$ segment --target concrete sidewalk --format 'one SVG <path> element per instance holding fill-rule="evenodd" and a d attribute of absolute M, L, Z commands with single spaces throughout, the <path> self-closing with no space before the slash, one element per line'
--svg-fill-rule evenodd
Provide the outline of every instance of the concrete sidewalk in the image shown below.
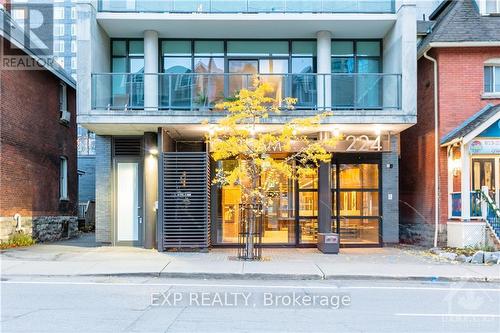
<path fill-rule="evenodd" d="M 431 280 L 454 281 L 485 281 L 500 282 L 500 265 L 489 266 L 446 262 L 440 262 L 415 250 L 394 247 L 357 249 L 342 249 L 340 255 L 325 255 L 314 249 L 299 249 L 295 248 L 277 249 L 264 249 L 263 254 L 266 260 L 258 262 L 246 262 L 234 260 L 236 249 L 214 249 L 207 253 L 186 253 L 172 252 L 160 253 L 155 250 L 127 247 L 101 247 L 94 243 L 92 234 L 87 234 L 77 239 L 48 244 L 39 244 L 32 247 L 2 251 L 0 258 L 1 274 L 4 279 L 15 276 L 142 276 L 171 278 L 242 279 L 359 279 Z"/>

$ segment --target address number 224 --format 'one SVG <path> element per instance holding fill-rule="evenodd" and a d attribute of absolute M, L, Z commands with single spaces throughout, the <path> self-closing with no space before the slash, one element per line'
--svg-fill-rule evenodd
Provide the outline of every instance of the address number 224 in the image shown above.
<path fill-rule="evenodd" d="M 374 140 L 370 140 L 370 139 L 367 135 L 363 135 L 359 136 L 350 135 L 346 137 L 346 141 L 350 142 L 349 146 L 347 147 L 346 151 L 352 151 L 350 152 L 359 151 L 382 151 L 381 138 L 379 134 Z"/>

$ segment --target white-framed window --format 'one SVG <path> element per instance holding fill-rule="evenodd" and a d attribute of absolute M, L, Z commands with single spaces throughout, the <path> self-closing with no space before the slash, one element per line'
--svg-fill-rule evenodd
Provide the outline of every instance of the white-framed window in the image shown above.
<path fill-rule="evenodd" d="M 74 70 L 77 68 L 77 61 L 75 60 L 78 60 L 74 57 L 72 57 L 71 60 L 71 69 Z"/>
<path fill-rule="evenodd" d="M 71 51 L 72 53 L 76 53 L 77 51 L 77 44 L 75 40 L 72 40 L 71 43 Z"/>
<path fill-rule="evenodd" d="M 68 111 L 67 98 L 67 87 L 65 83 L 61 82 L 60 81 L 59 90 L 59 103 L 60 111 Z"/>
<path fill-rule="evenodd" d="M 54 24 L 54 36 L 58 36 L 59 37 L 64 36 L 65 32 L 65 28 L 64 24 Z"/>
<path fill-rule="evenodd" d="M 71 34 L 72 36 L 76 36 L 77 32 L 76 28 L 76 24 L 72 24 L 71 27 Z"/>
<path fill-rule="evenodd" d="M 487 94 L 489 93 L 500 94 L 500 62 L 497 66 L 497 64 L 490 64 L 486 63 L 484 67 L 484 93 Z"/>
<path fill-rule="evenodd" d="M 54 7 L 54 19 L 64 19 L 65 13 L 65 8 L 63 7 Z"/>
<path fill-rule="evenodd" d="M 481 6 L 482 10 L 481 12 L 485 15 L 494 14 L 500 13 L 500 0 L 482 0 Z"/>
<path fill-rule="evenodd" d="M 60 160 L 60 173 L 59 186 L 60 200 L 68 200 L 68 162 L 66 157 L 61 155 Z"/>
<path fill-rule="evenodd" d="M 76 20 L 77 18 L 77 8 L 73 6 L 72 8 L 71 6 L 71 19 Z"/>

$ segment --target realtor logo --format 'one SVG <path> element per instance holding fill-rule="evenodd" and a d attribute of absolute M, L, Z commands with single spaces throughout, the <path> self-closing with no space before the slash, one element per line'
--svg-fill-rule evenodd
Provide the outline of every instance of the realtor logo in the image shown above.
<path fill-rule="evenodd" d="M 4 13 L 3 22 L 3 30 L 11 39 L 25 48 L 30 50 L 31 53 L 39 57 L 53 57 L 53 37 L 54 33 L 53 28 L 53 4 L 51 3 L 38 1 L 38 2 L 31 1 L 22 3 L 14 3 L 10 4 L 10 16 Z M 14 55 L 18 54 L 17 48 L 13 45 L 10 50 L 4 50 L 4 55 Z"/>

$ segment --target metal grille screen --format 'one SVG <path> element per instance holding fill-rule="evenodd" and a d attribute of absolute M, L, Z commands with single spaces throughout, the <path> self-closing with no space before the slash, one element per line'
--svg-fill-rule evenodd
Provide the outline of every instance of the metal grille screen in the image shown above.
<path fill-rule="evenodd" d="M 208 248 L 210 244 L 210 223 L 209 219 L 210 187 L 210 179 L 209 158 L 206 152 L 173 152 L 163 154 L 162 195 L 162 217 L 163 225 L 162 246 L 164 250 L 174 248 Z"/>
<path fill-rule="evenodd" d="M 114 156 L 141 156 L 142 144 L 142 139 L 139 137 L 122 137 L 114 139 Z"/>

